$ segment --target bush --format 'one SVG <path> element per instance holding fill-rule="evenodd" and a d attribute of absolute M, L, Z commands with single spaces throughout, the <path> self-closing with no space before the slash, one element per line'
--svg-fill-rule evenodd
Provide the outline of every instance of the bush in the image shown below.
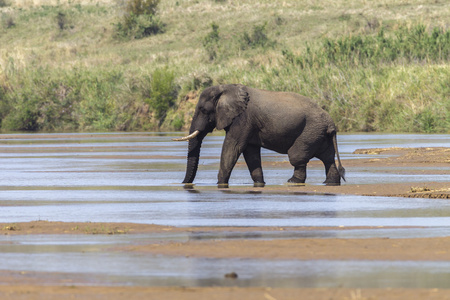
<path fill-rule="evenodd" d="M 116 30 L 116 37 L 121 38 L 128 38 L 141 39 L 146 37 L 152 35 L 164 32 L 164 25 L 160 19 L 156 15 L 159 0 L 130 0 L 126 7 L 126 13 L 123 18 L 123 23 L 121 22 L 115 24 Z"/>
<path fill-rule="evenodd" d="M 0 93 L 2 125 L 2 129 L 18 131 L 16 130 L 34 131 L 43 130 L 47 131 L 60 130 L 113 130 L 120 126 L 118 116 L 128 107 L 122 99 L 127 98 L 120 94 L 121 89 L 125 80 L 120 72 L 106 72 L 101 70 L 91 71 L 81 68 L 74 68 L 69 71 L 38 68 L 21 72 L 16 81 L 6 83 L 12 87 Z"/>
<path fill-rule="evenodd" d="M 207 52 L 209 57 L 209 60 L 212 61 L 216 59 L 218 54 L 220 37 L 219 34 L 219 27 L 214 21 L 211 25 L 211 32 L 209 32 L 203 39 L 203 43 L 202 41 L 203 46 Z"/>
<path fill-rule="evenodd" d="M 58 27 L 61 31 L 65 29 L 66 28 L 67 20 L 66 14 L 62 12 L 58 12 L 56 19 L 57 21 Z"/>
<path fill-rule="evenodd" d="M 175 76 L 173 72 L 168 70 L 166 67 L 162 69 L 157 69 L 153 72 L 150 84 L 150 98 L 146 99 L 146 101 L 150 106 L 153 110 L 157 119 L 163 120 L 166 114 L 168 109 L 174 105 L 178 95 L 178 87 L 175 82 Z"/>
<path fill-rule="evenodd" d="M 38 117 L 39 119 L 39 108 L 40 100 L 38 96 L 28 90 L 23 90 L 20 94 L 16 94 L 16 97 L 12 99 L 7 99 L 6 102 L 10 105 L 3 105 L 8 107 L 8 113 L 2 120 L 2 128 L 8 130 L 30 130 L 32 131 L 39 130 Z"/>
<path fill-rule="evenodd" d="M 376 35 L 358 35 L 346 36 L 336 39 L 324 39 L 321 46 L 313 50 L 307 45 L 306 50 L 304 55 L 297 57 L 293 56 L 291 52 L 284 50 L 283 55 L 292 63 L 299 64 L 302 68 L 309 67 L 322 67 L 327 64 L 348 65 L 376 65 L 384 63 L 403 62 L 411 63 L 414 62 L 437 62 L 449 60 L 450 54 L 450 30 L 446 31 L 440 28 L 435 28 L 429 33 L 424 25 L 420 24 L 411 28 L 403 26 L 388 36 L 382 27 Z"/>
<path fill-rule="evenodd" d="M 177 131 L 181 130 L 184 125 L 184 121 L 180 116 L 176 116 L 173 120 L 171 124 L 172 124 L 173 128 Z"/>
<path fill-rule="evenodd" d="M 240 40 L 240 47 L 243 51 L 249 48 L 255 48 L 260 47 L 264 48 L 273 47 L 275 46 L 276 42 L 269 39 L 266 33 L 266 27 L 267 23 L 266 23 L 262 25 L 255 25 L 253 28 L 253 32 L 250 34 L 246 32 L 244 32 L 244 33 Z"/>
<path fill-rule="evenodd" d="M 127 3 L 127 7 L 126 9 L 127 13 L 137 15 L 135 16 L 144 15 L 156 15 L 157 10 L 157 6 L 159 5 L 160 0 L 131 0 Z"/>
<path fill-rule="evenodd" d="M 14 20 L 13 16 L 7 13 L 4 13 L 0 15 L 0 22 L 2 27 L 6 29 L 8 29 L 12 28 L 16 26 L 15 20 Z M 3 0 L 0 0 L 1 1 Z"/>
<path fill-rule="evenodd" d="M 340 131 L 422 132 L 429 133 L 448 132 L 450 128 L 450 109 L 448 79 L 450 75 L 450 70 L 446 67 L 449 61 L 443 58 L 434 63 L 429 59 L 435 55 L 430 52 L 427 59 L 430 63 L 424 63 L 405 51 L 403 56 L 398 56 L 395 61 L 380 60 L 376 59 L 360 61 L 352 55 L 350 60 L 342 59 L 336 59 L 333 64 L 323 53 L 309 46 L 302 56 L 298 56 L 288 49 L 282 51 L 286 61 L 277 71 L 281 74 L 280 80 L 267 70 L 267 79 L 261 80 L 267 89 L 278 89 L 295 91 L 317 100 L 322 107 L 327 110 L 335 121 Z M 350 56 L 335 56 L 340 58 Z M 409 65 L 404 61 L 410 61 Z"/>
<path fill-rule="evenodd" d="M 139 15 L 131 14 L 124 17 L 124 24 L 120 23 L 116 24 L 116 37 L 127 38 L 141 39 L 154 34 L 161 33 L 164 31 L 164 25 L 157 16 L 144 14 L 145 15 Z"/>

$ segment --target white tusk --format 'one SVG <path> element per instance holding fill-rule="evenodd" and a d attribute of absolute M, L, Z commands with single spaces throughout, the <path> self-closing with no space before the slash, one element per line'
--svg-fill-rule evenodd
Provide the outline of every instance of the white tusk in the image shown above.
<path fill-rule="evenodd" d="M 180 138 L 175 138 L 171 140 L 175 141 L 187 141 L 192 139 L 196 137 L 200 132 L 201 131 L 197 130 L 195 131 L 191 134 L 187 136 Z"/>

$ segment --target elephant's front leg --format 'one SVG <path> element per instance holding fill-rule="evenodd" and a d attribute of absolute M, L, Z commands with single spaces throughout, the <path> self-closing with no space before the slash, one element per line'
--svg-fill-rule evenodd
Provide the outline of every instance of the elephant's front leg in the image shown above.
<path fill-rule="evenodd" d="M 265 185 L 261 163 L 261 147 L 259 146 L 252 145 L 248 145 L 244 151 L 245 152 L 243 152 L 246 163 L 250 172 L 255 187 L 264 187 Z"/>
<path fill-rule="evenodd" d="M 242 152 L 243 147 L 239 145 L 239 141 L 227 134 L 225 138 L 222 150 L 220 165 L 218 176 L 218 188 L 227 188 L 230 176 L 233 169 L 239 157 Z"/>

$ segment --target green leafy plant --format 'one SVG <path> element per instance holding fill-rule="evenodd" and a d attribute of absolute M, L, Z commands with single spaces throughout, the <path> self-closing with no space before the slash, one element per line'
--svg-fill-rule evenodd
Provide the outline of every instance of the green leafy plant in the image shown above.
<path fill-rule="evenodd" d="M 243 51 L 249 48 L 255 48 L 259 47 L 263 48 L 274 47 L 276 43 L 276 42 L 272 40 L 267 36 L 266 29 L 267 23 L 262 24 L 264 25 L 254 25 L 253 30 L 250 34 L 246 32 L 245 31 L 240 40 L 240 47 Z"/>
<path fill-rule="evenodd" d="M 157 11 L 160 0 L 129 0 L 127 4 L 127 6 L 126 11 L 135 15 L 155 15 Z"/>
<path fill-rule="evenodd" d="M 324 66 L 327 64 L 350 65 L 374 65 L 404 61 L 408 62 L 436 62 L 447 60 L 450 55 L 450 30 L 445 31 L 444 29 L 435 27 L 430 33 L 422 23 L 412 27 L 403 26 L 388 35 L 383 27 L 374 35 L 349 35 L 334 39 L 327 38 L 323 39 L 321 47 L 314 49 L 307 45 L 305 54 L 299 57 L 295 57 L 288 51 L 282 52 L 286 59 L 303 67 Z"/>
<path fill-rule="evenodd" d="M 172 121 L 172 125 L 174 128 L 174 129 L 178 131 L 181 130 L 184 125 L 184 121 L 180 116 L 176 116 Z"/>
<path fill-rule="evenodd" d="M 219 43 L 220 39 L 219 30 L 219 25 L 217 25 L 214 21 L 211 25 L 211 31 L 204 37 L 202 42 L 203 46 L 207 52 L 208 54 L 209 60 L 212 61 L 216 59 L 218 55 L 218 52 L 220 47 Z"/>
<path fill-rule="evenodd" d="M 2 121 L 2 128 L 9 130 L 32 131 L 40 130 L 38 122 L 39 113 L 38 106 L 38 100 L 29 94 L 24 94 L 21 99 L 17 102 L 15 107 L 10 112 Z"/>
<path fill-rule="evenodd" d="M 146 37 L 152 35 L 164 32 L 164 28 L 165 26 L 156 14 L 158 5 L 161 0 L 131 0 L 127 3 L 125 15 L 122 22 L 115 24 L 116 33 L 116 37 L 123 38 L 128 38 L 141 39 Z"/>
<path fill-rule="evenodd" d="M 155 113 L 155 118 L 163 120 L 166 114 L 168 109 L 173 106 L 178 95 L 178 88 L 175 82 L 175 77 L 174 73 L 166 68 L 157 69 L 153 72 L 150 84 L 150 97 L 146 100 Z"/>

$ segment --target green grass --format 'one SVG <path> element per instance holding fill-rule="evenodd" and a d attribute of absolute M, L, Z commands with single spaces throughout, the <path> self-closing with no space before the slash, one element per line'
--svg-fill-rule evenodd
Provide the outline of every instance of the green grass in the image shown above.
<path fill-rule="evenodd" d="M 134 35 L 118 37 L 117 24 L 123 21 L 127 2 L 79 2 L 75 0 L 55 6 L 42 3 L 36 6 L 18 7 L 11 1 L 0 7 L 0 117 L 2 130 L 55 131 L 176 130 L 188 128 L 195 104 L 185 101 L 187 95 L 213 84 L 240 83 L 258 88 L 296 92 L 313 98 L 330 113 L 341 131 L 417 132 L 450 133 L 450 35 L 449 30 L 450 2 L 441 0 L 388 0 L 377 2 L 360 0 L 280 1 L 262 1 L 167 0 L 159 3 L 156 15 L 164 30 L 145 37 Z"/>

